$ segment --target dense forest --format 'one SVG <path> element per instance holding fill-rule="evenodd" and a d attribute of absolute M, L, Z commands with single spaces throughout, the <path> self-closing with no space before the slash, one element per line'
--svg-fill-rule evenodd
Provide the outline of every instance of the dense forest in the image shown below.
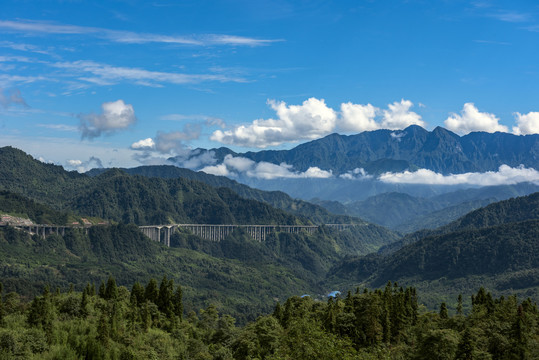
<path fill-rule="evenodd" d="M 202 239 L 186 231 L 174 233 L 171 238 L 171 249 L 149 240 L 133 225 L 120 224 L 91 227 L 86 234 L 84 229 L 67 229 L 64 236 L 54 234 L 43 238 L 9 227 L 0 228 L 0 276 L 7 291 L 15 291 L 26 297 L 34 296 L 47 284 L 64 288 L 72 282 L 79 291 L 86 282 L 97 282 L 100 278 L 113 274 L 120 285 L 127 285 L 137 280 L 145 280 L 163 274 L 184 284 L 185 309 L 194 309 L 205 306 L 210 302 L 222 305 L 242 323 L 252 318 L 262 311 L 267 311 L 277 298 L 281 299 L 300 293 L 323 294 L 326 290 L 320 283 L 332 265 L 349 254 L 366 254 L 395 239 L 387 239 L 378 233 L 378 227 L 360 226 L 343 231 L 322 227 L 312 235 L 307 234 L 271 233 L 264 242 L 257 242 L 239 229 L 218 243 Z"/>
<path fill-rule="evenodd" d="M 281 304 L 277 302 L 272 313 L 264 314 L 244 326 L 236 326 L 236 319 L 212 304 L 196 311 L 184 312 L 181 287 L 165 276 L 159 282 L 152 278 L 145 284 L 136 282 L 128 288 L 117 285 L 113 276 L 98 285 L 88 283 L 82 292 L 45 287 L 42 294 L 25 303 L 16 292 L 3 293 L 0 284 L 0 356 L 5 359 L 279 359 L 449 359 L 534 359 L 539 352 L 539 312 L 536 304 L 529 300 L 519 301 L 515 296 L 495 298 L 482 288 L 469 300 L 458 297 L 459 306 L 454 314 L 449 313 L 445 303 L 440 304 L 438 311 L 430 312 L 418 304 L 416 288 L 406 288 L 390 283 L 378 290 L 359 289 L 346 295 L 319 301 L 308 296 L 289 298 Z M 462 306 L 465 301 L 471 303 L 471 310 L 464 315 Z"/>

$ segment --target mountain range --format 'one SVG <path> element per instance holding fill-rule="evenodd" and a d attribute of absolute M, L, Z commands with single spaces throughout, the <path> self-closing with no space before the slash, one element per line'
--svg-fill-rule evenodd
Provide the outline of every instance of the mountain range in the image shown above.
<path fill-rule="evenodd" d="M 292 197 L 310 201 L 314 199 L 337 201 L 346 204 L 365 200 L 370 197 L 385 193 L 396 192 L 422 198 L 430 197 L 467 188 L 529 182 L 539 185 L 539 134 L 521 136 L 505 133 L 474 132 L 461 136 L 441 127 L 428 131 L 418 125 L 412 125 L 403 130 L 383 130 L 367 131 L 353 135 L 332 134 L 297 146 L 288 150 L 267 150 L 239 153 L 225 147 L 213 149 L 196 149 L 185 155 L 168 158 L 173 165 L 204 171 L 211 174 L 227 176 L 251 187 L 269 191 L 283 191 Z M 479 202 L 464 208 L 469 209 L 486 203 Z"/>
<path fill-rule="evenodd" d="M 352 135 L 331 134 L 323 138 L 299 145 L 289 150 L 269 150 L 254 152 L 237 153 L 227 148 L 206 150 L 198 149 L 194 154 L 212 153 L 217 163 L 221 163 L 227 155 L 246 158 L 258 162 L 267 162 L 275 164 L 285 163 L 293 166 L 295 170 L 303 172 L 314 166 L 337 175 L 345 174 L 357 168 L 363 168 L 368 174 L 377 175 L 386 172 L 400 172 L 407 170 L 428 169 L 444 175 L 471 172 L 495 171 L 503 164 L 513 167 L 522 166 L 534 168 L 539 168 L 539 134 L 520 136 L 499 132 L 494 133 L 474 132 L 461 136 L 439 126 L 430 132 L 417 125 L 412 125 L 402 130 L 383 130 L 367 131 Z M 181 163 L 184 159 L 180 156 L 169 160 Z"/>

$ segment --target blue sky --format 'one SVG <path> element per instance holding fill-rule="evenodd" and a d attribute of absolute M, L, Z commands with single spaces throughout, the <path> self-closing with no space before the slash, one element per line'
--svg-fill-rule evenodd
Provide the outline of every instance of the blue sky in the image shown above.
<path fill-rule="evenodd" d="M 351 133 L 382 128 L 400 129 L 415 123 L 430 129 L 441 125 L 462 135 L 472 131 L 504 131 L 522 135 L 539 132 L 539 4 L 535 1 L 153 1 L 2 1 L 0 15 L 0 146 L 12 145 L 46 161 L 81 170 L 97 166 L 133 166 L 161 162 L 169 156 L 187 154 L 191 149 L 227 146 L 237 151 L 287 148 L 334 132 Z"/>

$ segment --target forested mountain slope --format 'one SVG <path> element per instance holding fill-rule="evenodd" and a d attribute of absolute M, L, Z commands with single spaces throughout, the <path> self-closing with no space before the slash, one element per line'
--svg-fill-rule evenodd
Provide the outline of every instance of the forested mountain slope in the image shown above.
<path fill-rule="evenodd" d="M 474 210 L 485 206 L 491 203 L 514 197 L 527 195 L 539 191 L 539 185 L 524 182 L 520 184 L 492 186 L 460 190 L 429 197 L 420 197 L 398 192 L 390 192 L 372 196 L 364 200 L 348 203 L 344 205 L 333 201 L 319 201 L 318 203 L 334 213 L 357 216 L 371 222 L 399 231 L 408 233 L 422 229 L 434 229 L 444 225 Z"/>
<path fill-rule="evenodd" d="M 214 187 L 225 187 L 232 190 L 243 198 L 255 200 L 267 203 L 274 207 L 300 216 L 304 216 L 308 218 L 316 224 L 331 223 L 357 223 L 362 221 L 349 216 L 335 215 L 327 211 L 324 207 L 301 200 L 292 198 L 282 191 L 264 191 L 247 186 L 236 181 L 223 176 L 217 176 L 169 165 L 155 165 L 153 166 L 143 166 L 132 168 L 122 168 L 123 171 L 129 174 L 166 179 L 172 179 L 181 178 L 199 181 Z M 106 169 L 93 169 L 85 173 L 91 176 L 96 176 L 106 171 Z"/>
<path fill-rule="evenodd" d="M 299 218 L 260 202 L 245 199 L 230 190 L 223 188 L 218 189 L 197 181 L 180 178 L 172 179 L 151 179 L 141 176 L 132 176 L 117 169 L 112 169 L 96 177 L 91 177 L 72 172 L 68 172 L 58 166 L 41 163 L 19 150 L 9 147 L 0 148 L 0 189 L 23 195 L 61 211 L 72 211 L 76 214 L 141 225 L 147 224 L 176 223 L 247 224 L 301 224 L 310 222 L 305 218 Z"/>
<path fill-rule="evenodd" d="M 502 201 L 477 210 L 446 226 L 433 231 L 419 232 L 405 238 L 410 243 L 391 253 L 384 252 L 380 255 L 350 258 L 344 260 L 330 271 L 329 283 L 359 283 L 380 286 L 389 280 L 417 284 L 421 288 L 428 288 L 430 293 L 439 300 L 444 297 L 444 292 L 453 294 L 457 291 L 463 291 L 478 284 L 502 291 L 509 289 L 518 290 L 538 299 L 539 293 L 537 286 L 539 282 L 531 281 L 539 272 L 539 192 L 531 195 Z"/>
<path fill-rule="evenodd" d="M 443 235 L 452 232 L 469 229 L 479 229 L 484 227 L 501 225 L 503 224 L 535 219 L 539 219 L 539 192 L 525 196 L 519 197 L 497 202 L 471 212 L 448 224 L 433 230 L 421 230 L 407 235 L 400 240 L 385 247 L 380 250 L 381 253 L 389 253 L 397 250 L 405 245 L 427 236 Z"/>

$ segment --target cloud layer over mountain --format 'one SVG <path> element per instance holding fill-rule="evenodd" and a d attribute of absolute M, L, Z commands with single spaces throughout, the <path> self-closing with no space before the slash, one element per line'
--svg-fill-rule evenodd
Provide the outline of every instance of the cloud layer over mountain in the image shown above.
<path fill-rule="evenodd" d="M 228 130 L 217 130 L 212 133 L 210 139 L 224 144 L 255 148 L 265 148 L 283 144 L 316 139 L 335 132 L 352 133 L 382 129 L 400 130 L 412 125 L 427 126 L 421 115 L 412 111 L 413 103 L 409 100 L 403 99 L 387 105 L 387 109 L 381 109 L 370 104 L 363 105 L 349 102 L 341 104 L 340 111 L 336 111 L 327 105 L 324 99 L 312 98 L 307 99 L 300 105 L 289 105 L 281 101 L 269 100 L 268 104 L 276 113 L 276 118 L 258 119 L 249 124 L 237 125 Z M 460 113 L 451 113 L 444 122 L 446 128 L 460 135 L 464 135 L 474 131 L 495 132 L 509 132 L 508 126 L 500 124 L 500 119 L 494 114 L 479 111 L 473 103 L 465 103 Z M 520 135 L 539 133 L 539 113 L 533 112 L 526 114 L 516 112 L 515 117 L 517 125 L 512 128 L 513 134 Z"/>

